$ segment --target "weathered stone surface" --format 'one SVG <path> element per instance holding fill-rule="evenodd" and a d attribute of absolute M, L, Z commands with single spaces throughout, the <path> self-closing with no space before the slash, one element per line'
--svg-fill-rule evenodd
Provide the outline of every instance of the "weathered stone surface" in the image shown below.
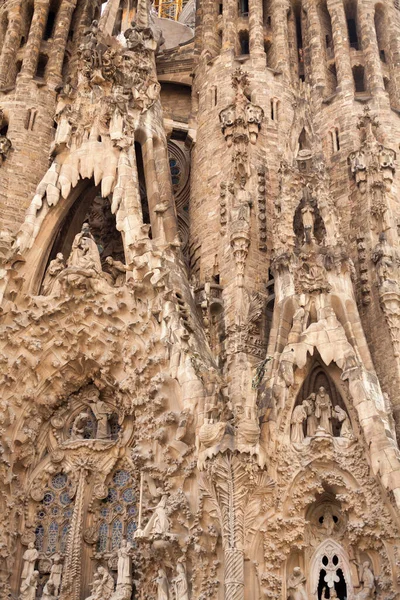
<path fill-rule="evenodd" d="M 249 600 L 396 599 L 400 593 L 400 275 L 398 179 L 400 18 L 396 4 L 324 2 L 199 1 L 194 38 L 174 47 L 161 34 L 169 30 L 146 0 L 0 0 L 0 515 L 0 600 Z M 194 3 L 187 3 L 180 22 L 192 22 Z"/>

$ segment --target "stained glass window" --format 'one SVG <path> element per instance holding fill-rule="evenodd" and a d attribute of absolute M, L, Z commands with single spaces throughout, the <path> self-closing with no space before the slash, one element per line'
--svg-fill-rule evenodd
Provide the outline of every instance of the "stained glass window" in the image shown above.
<path fill-rule="evenodd" d="M 112 475 L 107 496 L 101 503 L 99 511 L 100 518 L 99 529 L 99 537 L 97 547 L 98 551 L 103 552 L 113 550 L 119 548 L 121 544 L 121 540 L 125 538 L 132 542 L 134 533 L 136 529 L 136 496 L 131 475 L 127 470 L 118 470 Z"/>
<path fill-rule="evenodd" d="M 72 500 L 69 491 L 69 484 L 67 475 L 63 473 L 58 473 L 52 477 L 47 488 L 45 489 L 43 499 L 38 505 L 36 516 L 37 525 L 35 530 L 36 538 L 35 544 L 37 549 L 49 556 L 53 555 L 56 552 L 64 553 L 66 549 L 69 527 L 73 512 Z"/>

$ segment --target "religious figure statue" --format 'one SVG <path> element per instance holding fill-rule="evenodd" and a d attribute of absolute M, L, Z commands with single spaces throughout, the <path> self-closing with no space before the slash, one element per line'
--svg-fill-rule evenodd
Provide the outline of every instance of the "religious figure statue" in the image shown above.
<path fill-rule="evenodd" d="M 396 275 L 396 270 L 397 258 L 395 249 L 390 246 L 386 237 L 386 235 L 383 231 L 379 236 L 379 241 L 372 253 L 372 260 L 376 266 L 379 283 L 382 285 L 386 282 L 396 283 L 397 278 Z"/>
<path fill-rule="evenodd" d="M 86 426 L 90 420 L 90 416 L 87 412 L 83 411 L 78 414 L 78 415 L 75 419 L 72 426 L 70 440 L 81 440 L 85 439 L 85 434 Z"/>
<path fill-rule="evenodd" d="M 303 423 L 307 418 L 307 414 L 304 406 L 301 404 L 295 407 L 292 414 L 291 421 L 291 441 L 294 443 L 299 443 L 303 442 L 304 438 Z"/>
<path fill-rule="evenodd" d="M 27 578 L 23 580 L 20 590 L 19 600 L 35 600 L 39 576 L 39 571 L 34 570 Z"/>
<path fill-rule="evenodd" d="M 189 600 L 189 591 L 186 573 L 185 567 L 182 562 L 177 562 L 177 575 L 172 581 L 174 589 L 175 595 L 175 600 Z"/>
<path fill-rule="evenodd" d="M 360 574 L 360 581 L 362 585 L 362 589 L 355 595 L 355 600 L 372 600 L 375 596 L 376 591 L 375 584 L 375 578 L 370 566 L 370 562 L 368 560 L 362 563 Z"/>
<path fill-rule="evenodd" d="M 118 562 L 117 569 L 118 573 L 117 578 L 117 588 L 121 585 L 132 585 L 132 579 L 131 558 L 130 554 L 132 547 L 130 543 L 127 543 L 127 539 L 122 539 L 121 546 L 118 551 Z"/>
<path fill-rule="evenodd" d="M 299 306 L 296 310 L 293 316 L 293 320 L 292 327 L 290 331 L 288 339 L 288 343 L 295 343 L 299 341 L 300 334 L 304 331 L 305 320 L 306 316 L 306 312 L 304 306 Z"/>
<path fill-rule="evenodd" d="M 61 289 L 61 286 L 59 282 L 57 282 L 57 275 L 65 269 L 64 257 L 62 253 L 57 253 L 56 258 L 50 262 L 45 275 L 42 286 L 42 295 L 48 296 L 53 293 L 57 293 L 58 294 Z"/>
<path fill-rule="evenodd" d="M 52 583 L 50 579 L 49 579 L 44 588 L 43 591 L 42 595 L 41 600 L 57 600 L 58 596 L 58 592 L 56 595 L 54 583 Z"/>
<path fill-rule="evenodd" d="M 349 418 L 345 410 L 344 410 L 337 404 L 334 409 L 335 414 L 336 418 L 341 424 L 340 436 L 349 439 L 354 439 L 354 436 Z"/>
<path fill-rule="evenodd" d="M 287 585 L 288 596 L 287 600 L 308 600 L 308 597 L 305 588 L 306 579 L 301 571 L 300 567 L 295 567 L 293 570 L 293 574 L 288 578 Z"/>
<path fill-rule="evenodd" d="M 59 595 L 61 585 L 61 581 L 63 566 L 61 562 L 61 558 L 59 554 L 55 554 L 53 557 L 53 563 L 51 568 L 50 575 L 48 582 L 53 584 L 54 588 L 54 595 L 57 596 Z"/>
<path fill-rule="evenodd" d="M 303 227 L 304 229 L 304 241 L 310 244 L 314 236 L 314 226 L 315 218 L 314 214 L 315 212 L 308 198 L 304 206 L 301 210 Z"/>
<path fill-rule="evenodd" d="M 315 399 L 315 415 L 318 420 L 319 427 L 323 428 L 328 434 L 332 435 L 332 425 L 331 421 L 332 415 L 332 406 L 331 401 L 324 387 L 320 386 Z"/>
<path fill-rule="evenodd" d="M 164 569 L 158 569 L 158 577 L 154 580 L 157 584 L 157 600 L 169 600 L 169 585 L 166 573 L 165 573 Z"/>
<path fill-rule="evenodd" d="M 170 523 L 166 513 L 166 506 L 168 497 L 165 493 L 161 499 L 157 506 L 155 507 L 154 512 L 149 521 L 144 529 L 140 534 L 138 529 L 135 536 L 140 537 L 140 536 L 145 537 L 156 534 L 164 534 L 168 532 L 170 527 Z"/>
<path fill-rule="evenodd" d="M 22 583 L 25 581 L 29 580 L 34 572 L 35 568 L 35 564 L 39 557 L 39 553 L 35 546 L 33 542 L 29 542 L 28 549 L 24 552 L 23 557 L 24 563 L 21 578 Z M 22 592 L 22 585 L 21 590 Z"/>
<path fill-rule="evenodd" d="M 114 590 L 114 579 L 105 567 L 101 566 L 97 568 L 97 571 L 94 576 L 93 583 L 91 584 L 92 590 L 91 596 L 86 600 L 110 600 Z"/>
<path fill-rule="evenodd" d="M 85 270 L 94 271 L 98 274 L 102 274 L 102 270 L 99 251 L 96 243 L 90 231 L 89 224 L 87 223 L 83 223 L 81 232 L 76 235 L 73 242 L 71 253 L 67 262 L 68 267 L 74 267 Z"/>
<path fill-rule="evenodd" d="M 95 416 L 97 423 L 96 439 L 110 439 L 110 431 L 108 419 L 112 413 L 110 406 L 99 398 L 99 392 L 95 387 L 90 393 L 90 406 Z"/>
<path fill-rule="evenodd" d="M 114 259 L 109 255 L 105 260 L 106 265 L 107 269 L 111 276 L 113 281 L 113 285 L 116 287 L 120 287 L 124 284 L 125 280 L 125 276 L 126 272 L 130 270 L 129 267 L 124 264 L 120 261 Z"/>
<path fill-rule="evenodd" d="M 306 412 L 307 416 L 307 426 L 306 433 L 307 437 L 312 437 L 315 435 L 318 425 L 317 419 L 315 415 L 315 402 L 316 394 L 312 393 L 302 403 Z"/>

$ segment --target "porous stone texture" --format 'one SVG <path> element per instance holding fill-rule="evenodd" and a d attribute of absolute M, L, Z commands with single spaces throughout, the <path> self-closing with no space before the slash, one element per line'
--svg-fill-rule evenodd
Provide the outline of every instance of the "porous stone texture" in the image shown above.
<path fill-rule="evenodd" d="M 398 3 L 361 1 L 201 0 L 197 3 L 195 30 L 191 39 L 195 5 L 187 2 L 177 24 L 158 19 L 149 0 L 0 0 L 0 515 L 0 600 L 258 600 L 269 598 L 276 600 L 394 600 L 400 596 L 400 272 L 397 144 L 400 134 L 400 17 Z"/>

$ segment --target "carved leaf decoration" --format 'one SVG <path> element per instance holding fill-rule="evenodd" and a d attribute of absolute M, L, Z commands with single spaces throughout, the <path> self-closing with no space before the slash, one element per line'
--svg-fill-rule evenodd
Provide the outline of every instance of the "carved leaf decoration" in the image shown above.
<path fill-rule="evenodd" d="M 250 302 L 247 319 L 248 324 L 252 323 L 256 323 L 260 318 L 262 314 L 263 310 L 264 304 L 263 298 L 257 292 L 253 292 L 250 298 Z"/>
<path fill-rule="evenodd" d="M 260 476 L 252 494 L 245 504 L 244 525 L 244 531 L 247 537 L 254 523 L 254 522 L 260 513 L 262 508 L 262 503 L 266 495 L 272 491 L 275 486 L 275 482 L 264 472 Z"/>
<path fill-rule="evenodd" d="M 222 528 L 222 516 L 221 511 L 216 494 L 214 487 L 208 475 L 203 471 L 199 480 L 199 489 L 202 494 L 204 498 L 208 500 L 209 504 L 208 514 L 213 518 L 219 521 Z"/>
<path fill-rule="evenodd" d="M 237 457 L 229 455 L 219 456 L 218 460 L 214 465 L 214 477 L 217 496 L 222 515 L 222 525 L 223 535 L 229 547 L 234 547 L 243 543 L 244 535 L 244 501 L 248 493 L 248 476 L 243 465 Z"/>

